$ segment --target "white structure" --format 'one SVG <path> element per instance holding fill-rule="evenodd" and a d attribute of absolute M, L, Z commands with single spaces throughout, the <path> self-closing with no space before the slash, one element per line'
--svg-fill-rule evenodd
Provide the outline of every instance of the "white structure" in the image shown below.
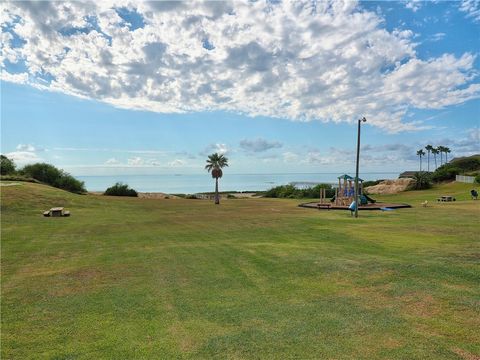
<path fill-rule="evenodd" d="M 474 183 L 475 179 L 475 177 L 471 176 L 456 175 L 456 180 L 457 182 L 468 183 Z"/>

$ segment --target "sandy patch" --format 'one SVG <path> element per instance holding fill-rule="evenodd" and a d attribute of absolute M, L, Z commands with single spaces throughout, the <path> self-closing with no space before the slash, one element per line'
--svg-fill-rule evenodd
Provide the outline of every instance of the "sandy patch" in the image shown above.
<path fill-rule="evenodd" d="M 403 179 L 389 180 L 385 180 L 374 186 L 366 187 L 365 190 L 368 194 L 394 194 L 408 190 L 412 188 L 415 184 L 415 180 L 410 178 L 401 178 Z"/>
<path fill-rule="evenodd" d="M 178 197 L 173 195 L 163 193 L 159 192 L 147 192 L 143 193 L 138 193 L 138 197 L 140 198 L 157 199 L 178 199 Z"/>
<path fill-rule="evenodd" d="M 22 184 L 19 183 L 6 183 L 0 182 L 0 186 L 17 186 Z"/>

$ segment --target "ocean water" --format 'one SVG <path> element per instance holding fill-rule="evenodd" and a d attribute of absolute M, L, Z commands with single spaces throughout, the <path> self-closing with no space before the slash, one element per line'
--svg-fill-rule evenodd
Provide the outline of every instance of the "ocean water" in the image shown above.
<path fill-rule="evenodd" d="M 117 182 L 123 182 L 139 192 L 185 193 L 189 194 L 214 191 L 215 182 L 208 173 L 203 174 L 189 175 L 128 175 L 106 176 L 77 176 L 77 178 L 84 182 L 88 191 L 103 191 Z M 299 173 L 275 174 L 227 174 L 219 180 L 219 191 L 258 191 L 267 190 L 275 186 L 288 184 L 293 182 L 298 183 L 298 187 L 306 186 L 316 183 L 327 183 L 336 184 L 338 173 L 307 173 L 303 174 Z M 365 180 L 388 179 L 393 179 L 398 177 L 399 173 L 363 173 L 359 176 Z"/>

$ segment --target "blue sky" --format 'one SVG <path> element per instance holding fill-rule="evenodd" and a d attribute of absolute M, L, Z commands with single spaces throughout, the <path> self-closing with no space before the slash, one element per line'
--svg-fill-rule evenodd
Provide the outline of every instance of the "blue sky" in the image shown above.
<path fill-rule="evenodd" d="M 119 1 L 114 4 L 44 2 L 37 3 L 15 2 L 6 4 L 2 18 L 1 151 L 20 165 L 40 161 L 52 163 L 76 175 L 202 173 L 206 155 L 215 152 L 225 153 L 230 160 L 230 173 L 328 172 L 353 171 L 355 158 L 356 120 L 365 115 L 368 121 L 362 130 L 362 170 L 367 171 L 399 171 L 418 168 L 416 150 L 426 144 L 450 146 L 453 157 L 479 153 L 480 86 L 478 77 L 479 71 L 480 6 L 476 1 L 446 2 L 291 2 L 139 3 Z"/>

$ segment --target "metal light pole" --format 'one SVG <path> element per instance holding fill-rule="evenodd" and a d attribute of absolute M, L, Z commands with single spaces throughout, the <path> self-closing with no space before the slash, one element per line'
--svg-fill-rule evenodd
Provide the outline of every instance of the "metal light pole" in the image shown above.
<path fill-rule="evenodd" d="M 366 122 L 366 118 L 364 116 L 363 118 L 358 120 L 357 144 L 356 161 L 356 167 L 355 186 L 354 191 L 355 211 L 355 218 L 358 218 L 358 205 L 359 207 L 358 198 L 358 188 L 359 168 L 360 144 L 361 122 Z"/>

